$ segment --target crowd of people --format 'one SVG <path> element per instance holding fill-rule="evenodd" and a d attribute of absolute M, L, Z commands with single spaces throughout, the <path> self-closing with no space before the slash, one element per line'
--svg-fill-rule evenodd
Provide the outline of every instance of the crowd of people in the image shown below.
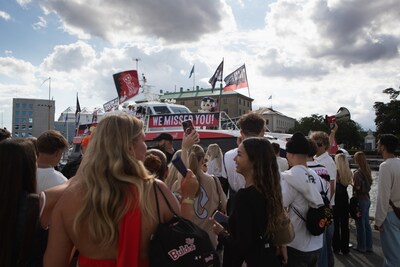
<path fill-rule="evenodd" d="M 265 119 L 257 113 L 247 113 L 238 120 L 240 135 L 237 140 L 237 147 L 224 154 L 217 143 L 202 148 L 198 131 L 184 134 L 179 148 L 169 133 L 161 133 L 155 140 L 157 147 L 147 148 L 143 122 L 135 116 L 125 113 L 106 116 L 99 122 L 95 131 L 82 142 L 82 155 L 58 172 L 57 165 L 68 143 L 59 132 L 52 130 L 46 131 L 37 138 L 12 139 L 8 131 L 0 128 L 0 179 L 2 180 L 0 210 L 2 228 L 0 235 L 0 266 L 149 266 L 150 241 L 159 224 L 170 220 L 175 214 L 190 220 L 206 232 L 224 267 L 283 266 L 334 266 L 334 254 L 349 255 L 349 187 L 352 187 L 352 196 L 358 200 L 361 216 L 355 220 L 357 240 L 354 251 L 361 253 L 373 252 L 372 231 L 369 212 L 371 204 L 370 191 L 373 183 L 378 183 L 378 189 L 374 227 L 380 234 L 385 266 L 399 266 L 400 256 L 397 251 L 400 244 L 400 220 L 394 212 L 400 205 L 400 159 L 394 155 L 399 140 L 393 135 L 386 134 L 379 136 L 378 149 L 384 160 L 380 167 L 378 180 L 373 180 L 366 156 L 362 151 L 356 152 L 353 159 L 358 168 L 353 172 L 345 155 L 340 153 L 329 155 L 331 141 L 337 130 L 337 125 L 328 133 L 318 131 L 306 136 L 301 132 L 294 133 L 284 148 L 264 137 Z M 317 208 L 327 204 L 333 213 L 333 221 L 319 236 L 310 232 L 305 219 L 310 208 Z M 287 244 L 273 244 L 281 216 L 286 210 L 294 230 L 294 239 Z M 188 171 L 184 178 L 170 161 L 180 156 Z M 215 211 L 225 214 L 228 222 L 222 223 L 212 217 Z M 322 192 L 328 197 L 328 204 L 324 203 Z M 165 196 L 167 202 L 155 202 Z"/>

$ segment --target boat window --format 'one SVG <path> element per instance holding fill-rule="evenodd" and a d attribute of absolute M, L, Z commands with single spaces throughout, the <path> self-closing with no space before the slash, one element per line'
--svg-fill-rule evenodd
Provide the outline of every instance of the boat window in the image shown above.
<path fill-rule="evenodd" d="M 178 107 L 174 106 L 176 107 L 171 106 L 170 108 L 172 109 L 173 113 L 190 113 L 190 109 L 189 111 L 186 107 Z"/>
<path fill-rule="evenodd" d="M 154 106 L 153 108 L 157 115 L 158 114 L 169 114 L 171 113 L 169 109 L 167 108 L 169 107 L 163 106 Z"/>

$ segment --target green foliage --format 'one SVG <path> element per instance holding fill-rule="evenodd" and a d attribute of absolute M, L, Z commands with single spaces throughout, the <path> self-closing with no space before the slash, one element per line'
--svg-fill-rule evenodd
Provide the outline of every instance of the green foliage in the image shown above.
<path fill-rule="evenodd" d="M 359 148 L 361 143 L 363 143 L 363 138 L 361 134 L 362 130 L 361 126 L 357 123 L 352 120 L 348 121 L 338 122 L 338 129 L 336 133 L 336 140 L 338 144 L 344 144 L 346 148 Z M 299 120 L 295 122 L 295 126 L 289 130 L 289 133 L 300 132 L 306 135 L 308 135 L 310 131 L 323 131 L 329 134 L 330 132 L 329 126 L 325 122 L 323 116 L 316 114 L 312 114 L 311 117 L 304 117 Z"/>
<path fill-rule="evenodd" d="M 400 91 L 397 91 L 391 88 L 387 89 L 383 90 L 383 93 L 390 95 L 391 101 L 387 103 L 379 102 L 375 102 L 373 107 L 374 107 L 376 116 L 375 121 L 377 129 L 377 134 L 393 134 L 400 137 L 400 100 L 395 100 L 399 94 Z"/>

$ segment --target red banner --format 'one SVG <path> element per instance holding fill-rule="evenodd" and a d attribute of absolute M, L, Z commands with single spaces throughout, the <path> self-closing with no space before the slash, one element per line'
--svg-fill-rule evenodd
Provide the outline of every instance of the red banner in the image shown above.
<path fill-rule="evenodd" d="M 120 104 L 133 97 L 137 95 L 139 91 L 140 86 L 139 84 L 138 75 L 136 70 L 128 70 L 130 71 L 126 71 L 114 74 L 113 77 L 116 88 L 118 95 Z"/>
<path fill-rule="evenodd" d="M 218 111 L 213 113 L 193 113 L 177 114 L 155 115 L 151 115 L 149 119 L 148 127 L 151 128 L 175 127 L 181 127 L 181 122 L 189 119 L 193 121 L 194 126 L 207 126 L 205 127 L 218 126 L 219 124 L 219 115 Z"/>

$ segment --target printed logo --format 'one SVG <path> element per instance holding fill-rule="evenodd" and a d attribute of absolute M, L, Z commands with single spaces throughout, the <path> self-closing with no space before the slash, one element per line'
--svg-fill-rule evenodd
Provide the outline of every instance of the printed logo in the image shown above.
<path fill-rule="evenodd" d="M 181 257 L 191 252 L 196 250 L 196 246 L 194 243 L 194 238 L 186 238 L 185 240 L 186 244 L 179 246 L 179 248 L 177 249 L 173 249 L 168 252 L 168 254 L 171 258 L 172 260 L 176 261 Z"/>

